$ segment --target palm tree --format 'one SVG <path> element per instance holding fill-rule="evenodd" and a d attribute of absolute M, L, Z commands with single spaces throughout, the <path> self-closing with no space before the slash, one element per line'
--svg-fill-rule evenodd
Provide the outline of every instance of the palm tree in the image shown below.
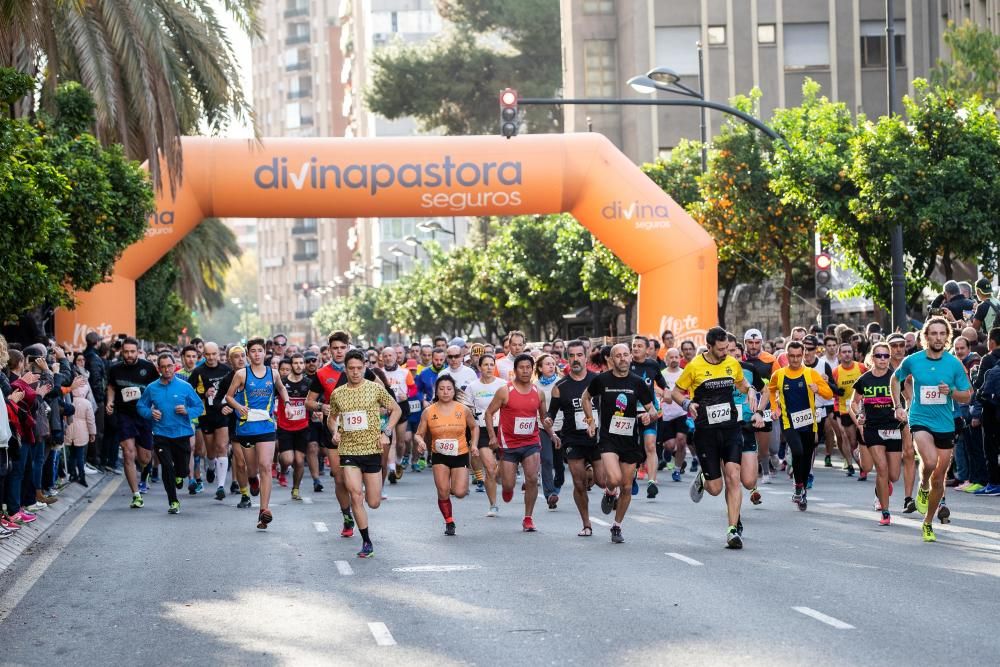
<path fill-rule="evenodd" d="M 96 103 L 96 134 L 103 143 L 121 143 L 130 157 L 149 161 L 150 173 L 157 187 L 163 186 L 157 154 L 165 157 L 171 191 L 181 176 L 182 160 L 179 136 L 196 131 L 202 121 L 214 132 L 224 129 L 230 121 L 253 119 L 252 109 L 241 87 L 234 50 L 211 0 L 0 0 L 0 66 L 11 66 L 45 79 L 42 105 L 50 104 L 56 83 L 75 78 L 90 91 Z M 260 0 L 224 0 L 224 9 L 252 38 L 262 35 L 257 12 Z M 18 113 L 29 116 L 35 107 L 33 98 L 19 104 Z"/>
<path fill-rule="evenodd" d="M 176 289 L 184 303 L 196 310 L 209 311 L 223 306 L 225 302 L 225 276 L 233 260 L 242 254 L 233 232 L 217 218 L 207 218 L 184 237 L 169 254 L 159 261 L 175 263 L 178 273 Z"/>

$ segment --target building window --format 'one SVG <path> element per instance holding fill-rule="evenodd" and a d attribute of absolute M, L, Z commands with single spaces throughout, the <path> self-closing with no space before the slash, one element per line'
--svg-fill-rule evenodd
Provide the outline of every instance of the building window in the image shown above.
<path fill-rule="evenodd" d="M 883 21 L 861 21 L 861 68 L 885 68 L 887 64 L 887 56 L 885 26 Z M 906 67 L 905 34 L 905 21 L 896 21 L 894 26 L 895 32 L 894 39 L 896 55 L 896 67 Z"/>
<path fill-rule="evenodd" d="M 830 66 L 829 33 L 829 25 L 825 23 L 801 23 L 797 24 L 785 24 L 783 30 L 785 65 L 786 69 L 825 68 Z"/>
<path fill-rule="evenodd" d="M 589 97 L 611 97 L 615 95 L 617 84 L 617 70 L 615 52 L 615 40 L 585 40 L 584 45 L 584 96 Z"/>
<path fill-rule="evenodd" d="M 693 76 L 698 74 L 698 51 L 697 44 L 700 40 L 700 26 L 684 26 L 682 27 L 656 27 L 655 32 L 655 43 L 656 63 L 672 69 L 681 76 L 689 75 Z"/>
<path fill-rule="evenodd" d="M 709 26 L 707 29 L 707 43 L 711 46 L 718 46 L 726 44 L 726 26 Z"/>
<path fill-rule="evenodd" d="M 607 15 L 615 13 L 614 3 L 613 0 L 583 0 L 583 13 L 586 15 Z"/>
<path fill-rule="evenodd" d="M 775 24 L 759 24 L 757 27 L 757 39 L 759 44 L 772 44 L 776 43 L 776 28 Z"/>

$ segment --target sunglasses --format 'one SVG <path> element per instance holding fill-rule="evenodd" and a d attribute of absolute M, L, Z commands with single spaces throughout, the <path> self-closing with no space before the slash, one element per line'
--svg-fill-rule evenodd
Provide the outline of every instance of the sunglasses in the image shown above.
<path fill-rule="evenodd" d="M 817 348 L 815 347 L 804 347 L 804 350 L 807 351 L 816 351 Z"/>
<path fill-rule="evenodd" d="M 889 359 L 891 355 L 887 353 L 876 353 L 878 354 L 873 354 L 872 357 L 876 359 Z"/>
<path fill-rule="evenodd" d="M 450 359 L 457 359 L 461 358 L 461 355 L 447 355 L 447 358 Z"/>

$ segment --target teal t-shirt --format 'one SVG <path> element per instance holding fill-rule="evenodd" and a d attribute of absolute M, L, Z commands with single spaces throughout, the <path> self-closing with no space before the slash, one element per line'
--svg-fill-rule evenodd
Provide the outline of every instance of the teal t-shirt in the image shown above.
<path fill-rule="evenodd" d="M 903 383 L 908 375 L 913 377 L 913 401 L 909 408 L 909 423 L 913 426 L 923 426 L 935 433 L 949 433 L 954 431 L 954 403 L 950 395 L 942 396 L 937 393 L 937 385 L 943 382 L 959 391 L 969 390 L 971 386 L 962 363 L 946 350 L 940 359 L 928 359 L 925 351 L 920 351 L 905 358 L 895 373 L 898 380 Z"/>

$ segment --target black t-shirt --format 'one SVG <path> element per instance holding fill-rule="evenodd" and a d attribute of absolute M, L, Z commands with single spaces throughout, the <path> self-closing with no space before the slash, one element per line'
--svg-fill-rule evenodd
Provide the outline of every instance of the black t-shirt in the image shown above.
<path fill-rule="evenodd" d="M 881 377 L 876 377 L 872 371 L 866 371 L 853 385 L 854 391 L 862 397 L 862 403 L 865 419 L 865 426 L 880 429 L 899 429 L 899 421 L 895 418 L 892 397 L 890 391 L 890 382 L 894 372 L 890 369 Z"/>
<path fill-rule="evenodd" d="M 942 303 L 942 307 L 949 309 L 956 320 L 964 320 L 964 311 L 971 311 L 975 309 L 975 305 L 972 300 L 960 295 Z"/>
<path fill-rule="evenodd" d="M 282 381 L 288 392 L 289 398 L 305 398 L 310 390 L 312 382 L 312 378 L 304 374 L 299 381 L 291 381 L 290 376 L 282 380 Z"/>
<path fill-rule="evenodd" d="M 144 359 L 138 359 L 134 364 L 128 364 L 123 361 L 116 362 L 109 370 L 108 383 L 114 390 L 116 413 L 138 418 L 136 404 L 147 386 L 160 378 L 155 365 Z"/>
<path fill-rule="evenodd" d="M 667 389 L 666 382 L 661 373 L 661 368 L 656 360 L 648 358 L 641 362 L 637 362 L 633 361 L 630 366 L 631 372 L 645 381 L 650 390 L 651 395 L 655 397 L 655 392 L 651 389 L 654 382 L 662 391 Z"/>
<path fill-rule="evenodd" d="M 584 392 L 598 374 L 588 371 L 583 379 L 575 380 L 568 375 L 558 380 L 555 385 L 554 389 L 558 389 L 559 397 L 553 393 L 548 412 L 550 418 L 554 418 L 562 411 L 563 419 L 560 436 L 566 445 L 596 445 L 596 439 L 588 438 L 581 399 Z M 592 398 L 592 412 L 594 407 Z"/>
<path fill-rule="evenodd" d="M 225 405 L 224 397 L 230 383 L 225 381 L 232 375 L 232 369 L 227 364 L 219 363 L 214 367 L 210 367 L 206 364 L 202 364 L 194 369 L 189 377 L 188 381 L 202 400 L 206 415 L 221 415 L 221 410 Z M 207 394 L 211 388 L 215 390 L 210 399 Z"/>
<path fill-rule="evenodd" d="M 637 419 L 639 404 L 647 405 L 653 402 L 652 390 L 643 379 L 631 373 L 624 377 L 618 377 L 611 371 L 607 371 L 593 378 L 587 389 L 591 397 L 600 400 L 600 427 L 599 442 L 603 445 L 616 449 L 630 449 L 638 445 L 643 426 Z"/>

